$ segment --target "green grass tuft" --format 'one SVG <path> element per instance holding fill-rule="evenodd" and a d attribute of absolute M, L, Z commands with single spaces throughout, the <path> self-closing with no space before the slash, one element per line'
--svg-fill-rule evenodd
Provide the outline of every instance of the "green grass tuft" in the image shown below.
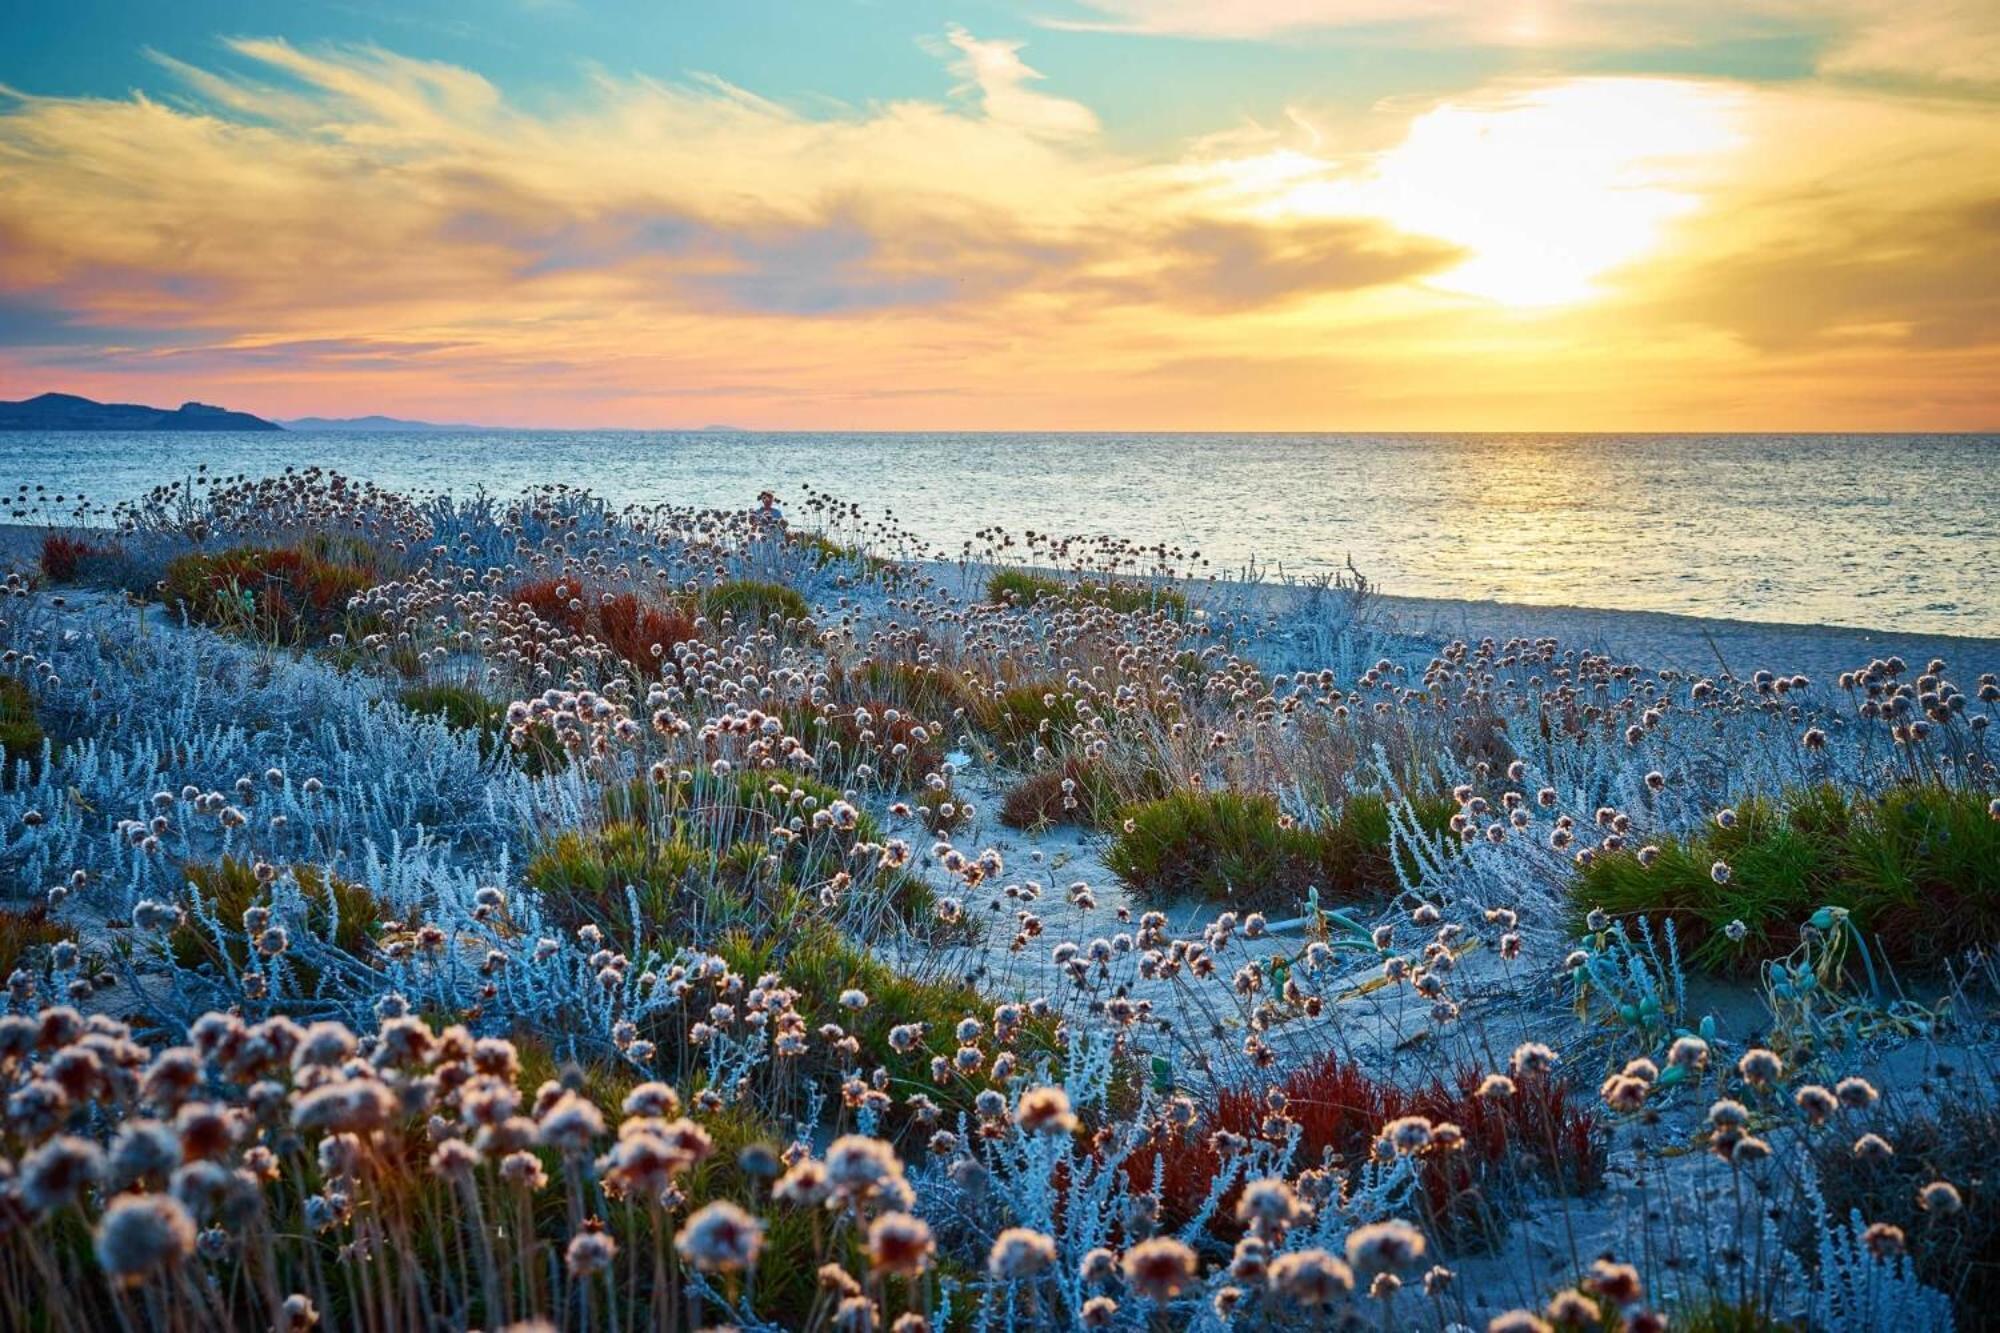
<path fill-rule="evenodd" d="M 1182 790 L 1129 808 L 1104 860 L 1109 869 L 1142 896 L 1159 899 L 1194 898 L 1286 907 L 1298 904 L 1315 885 L 1327 903 L 1395 893 L 1400 886 L 1390 833 L 1388 801 L 1374 793 L 1357 793 L 1315 827 L 1284 819 L 1273 797 L 1251 793 Z M 1446 798 L 1420 798 L 1414 803 L 1419 824 L 1433 836 L 1446 829 L 1456 807 Z M 1416 867 L 1406 862 L 1401 868 L 1405 876 L 1414 875 Z"/>
<path fill-rule="evenodd" d="M 1072 581 L 1022 570 L 999 570 L 989 578 L 986 591 L 988 601 L 1028 607 L 1044 600 L 1098 605 L 1119 613 L 1164 612 L 1176 618 L 1184 618 L 1188 609 L 1187 596 L 1176 588 L 1148 583 L 1084 580 Z"/>
<path fill-rule="evenodd" d="M 270 903 L 270 888 L 258 881 L 252 863 L 229 856 L 212 863 L 192 863 L 182 868 L 191 894 L 197 895 L 232 938 L 222 947 L 190 913 L 169 934 L 166 941 L 177 966 L 191 969 L 207 962 L 226 974 L 240 973 L 249 963 L 250 943 L 242 938 L 242 916 L 248 907 Z M 328 876 L 320 867 L 299 863 L 288 868 L 306 904 L 305 928 L 314 936 L 324 938 L 331 929 L 332 943 L 345 952 L 360 958 L 372 953 L 394 912 L 364 886 Z M 319 975 L 311 965 L 291 960 L 309 994 Z M 273 914 L 273 923 L 295 929 L 300 924 Z M 406 913 L 398 916 L 404 928 L 413 924 Z"/>
<path fill-rule="evenodd" d="M 1986 794 L 1968 789 L 1927 785 L 1896 787 L 1873 798 L 1824 786 L 1790 792 L 1778 800 L 1750 799 L 1735 806 L 1736 826 L 1725 830 L 1710 821 L 1686 837 L 1655 839 L 1659 854 L 1650 867 L 1641 864 L 1635 849 L 1599 854 L 1579 874 L 1571 895 L 1579 916 L 1595 907 L 1617 915 L 1665 916 L 1674 919 L 1684 953 L 1697 967 L 1736 969 L 1796 945 L 1800 926 L 1824 905 L 1846 908 L 1853 922 L 1898 966 L 1932 966 L 1968 947 L 2000 942 L 2000 824 L 1988 815 Z M 1727 939 L 1723 928 L 1740 919 L 1750 932 L 1740 945 Z M 1720 860 L 1731 868 L 1728 884 L 1716 884 L 1711 869 Z"/>
<path fill-rule="evenodd" d="M 810 604 L 797 590 L 782 584 L 756 580 L 740 579 L 722 582 L 707 590 L 701 597 L 701 611 L 713 622 L 732 616 L 739 628 L 752 627 L 762 629 L 773 614 L 785 620 L 803 620 L 811 618 Z"/>
<path fill-rule="evenodd" d="M 16 767 L 23 762 L 39 767 L 46 738 L 33 690 L 17 677 L 0 675 L 0 752 L 4 752 L 4 773 L 0 773 L 0 783 L 11 788 L 15 780 Z"/>
<path fill-rule="evenodd" d="M 488 697 L 470 685 L 447 683 L 409 685 L 398 694 L 397 700 L 407 711 L 420 716 L 435 718 L 453 730 L 477 733 L 482 754 L 506 753 L 529 776 L 539 776 L 566 767 L 567 759 L 551 727 L 537 722 L 528 729 L 526 744 L 517 746 L 511 743 L 505 705 Z"/>

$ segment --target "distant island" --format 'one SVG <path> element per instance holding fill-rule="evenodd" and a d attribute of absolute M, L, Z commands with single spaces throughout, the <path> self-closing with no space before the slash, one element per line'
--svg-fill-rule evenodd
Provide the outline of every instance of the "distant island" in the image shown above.
<path fill-rule="evenodd" d="M 281 425 L 289 430 L 334 431 L 362 431 L 449 432 L 507 429 L 464 423 L 437 423 L 378 415 L 367 415 L 353 418 L 329 418 L 313 416 L 282 420 Z"/>
<path fill-rule="evenodd" d="M 254 415 L 190 401 L 173 410 L 137 404 L 106 404 L 75 395 L 49 392 L 21 401 L 0 401 L 0 430 L 79 431 L 170 431 L 174 432 L 279 431 L 284 427 Z"/>

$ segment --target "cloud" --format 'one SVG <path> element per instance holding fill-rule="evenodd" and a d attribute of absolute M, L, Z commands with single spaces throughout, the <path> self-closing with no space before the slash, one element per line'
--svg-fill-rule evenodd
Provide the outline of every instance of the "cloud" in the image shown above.
<path fill-rule="evenodd" d="M 1463 256 L 1456 247 L 1441 241 L 1409 236 L 1376 222 L 1348 220 L 1277 227 L 1245 222 L 1203 221 L 1182 226 L 1152 243 L 1167 259 L 1152 276 L 1127 291 L 1205 311 L 1241 311 L 1405 281 L 1448 268 Z"/>
<path fill-rule="evenodd" d="M 158 57 L 177 92 L 116 99 L 0 94 L 0 375 L 119 395 L 126 380 L 287 416 L 353 404 L 458 419 L 657 425 L 694 403 L 701 419 L 788 426 L 1613 427 L 1698 409 L 1697 426 L 1784 410 L 1908 411 L 1911 385 L 1936 414 L 1982 411 L 1967 366 L 1993 351 L 1991 210 L 2000 193 L 2000 134 L 1981 105 L 1843 76 L 1783 88 L 1684 78 L 1535 77 L 1383 102 L 1329 124 L 1299 106 L 1278 127 L 1238 124 L 1173 148 L 1140 152 L 1103 133 L 1091 108 L 1049 89 L 1020 46 L 950 29 L 936 49 L 960 85 L 947 96 L 796 108 L 711 76 L 659 80 L 595 71 L 563 101 L 524 104 L 474 71 L 369 47 L 302 48 L 274 39 L 234 39 L 225 70 Z M 1304 3 L 1260 10 L 1268 19 L 1324 12 Z"/>
<path fill-rule="evenodd" d="M 0 287 L 66 305 L 80 320 L 144 318 L 185 327 L 312 328 L 328 320 L 426 325 L 435 310 L 511 308 L 533 314 L 600 299 L 661 309 L 815 314 L 954 305 L 1014 290 L 1057 289 L 1097 264 L 1116 264 L 1135 231 L 1172 232 L 1190 223 L 1197 200 L 1095 143 L 1096 118 L 1081 104 L 1035 91 L 1017 44 L 981 40 L 956 27 L 947 38 L 967 87 L 960 107 L 909 100 L 809 117 L 711 77 L 673 84 L 599 74 L 587 95 L 553 116 L 523 111 L 475 73 L 367 47 L 306 52 L 278 40 L 235 39 L 229 47 L 263 74 L 204 72 L 167 60 L 198 98 L 196 104 L 22 97 L 0 119 L 0 227 L 12 242 L 0 259 Z M 1271 279 L 1285 268 L 1261 269 L 1236 303 L 1287 296 Z M 1372 235 L 1351 273 L 1396 277 Z M 1313 264 L 1294 267 L 1301 283 L 1314 281 Z"/>
<path fill-rule="evenodd" d="M 1499 4 L 1481 0 L 1183 0 L 1077 0 L 1086 17 L 1043 17 L 1044 25 L 1061 29 L 1239 41 L 1260 41 L 1337 32 L 1345 39 L 1404 45 L 1464 44 L 1542 49 L 1586 46 L 1613 49 L 1709 40 L 1766 31 L 1773 20 L 1809 7 L 1811 0 L 1722 0 L 1693 7 L 1670 0 L 1529 0 Z"/>
<path fill-rule="evenodd" d="M 1232 41 L 1280 41 L 1320 35 L 1393 47 L 1495 47 L 1588 58 L 1602 53 L 1683 50 L 1735 40 L 1798 39 L 1817 49 L 1819 71 L 1831 76 L 1886 77 L 1914 83 L 1978 87 L 2000 83 L 2000 11 L 1988 0 L 1710 0 L 1697 4 L 1663 0 L 1271 0 L 1075 0 L 1084 17 L 1043 17 L 1044 25 L 1060 29 Z"/>
<path fill-rule="evenodd" d="M 1896 5 L 1869 5 L 1862 20 L 1840 40 L 1821 62 L 1822 71 L 1837 75 L 1888 76 L 1912 81 L 1972 87 L 2000 84 L 2000 12 L 1990 0 L 1904 0 Z"/>
<path fill-rule="evenodd" d="M 997 123 L 1018 127 L 1031 133 L 1059 137 L 1086 136 L 1100 129 L 1095 114 L 1081 103 L 1035 91 L 1029 84 L 1044 77 L 1020 59 L 1021 43 L 978 39 L 956 24 L 948 30 L 948 43 L 963 57 L 952 65 L 952 72 L 967 81 L 979 94 L 986 117 Z"/>

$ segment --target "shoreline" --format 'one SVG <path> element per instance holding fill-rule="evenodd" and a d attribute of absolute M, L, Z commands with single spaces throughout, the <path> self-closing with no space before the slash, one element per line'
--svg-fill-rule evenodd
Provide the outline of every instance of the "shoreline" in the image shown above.
<path fill-rule="evenodd" d="M 1552 637 L 1566 646 L 1607 653 L 1619 661 L 1712 675 L 1725 669 L 1742 680 L 1761 668 L 1785 674 L 1802 673 L 1831 685 L 1840 672 L 1865 666 L 1873 659 L 1900 655 L 1916 669 L 1932 658 L 1942 658 L 1961 675 L 2000 670 L 2000 637 L 1861 628 L 1802 622 L 1762 622 L 1661 611 L 1414 596 L 1373 591 L 1359 624 L 1386 635 L 1433 642 Z M 1219 579 L 1211 586 L 1243 599 L 1242 605 L 1261 614 L 1284 615 L 1284 602 L 1295 590 L 1282 584 Z M 927 563 L 920 566 L 938 579 L 964 580 L 968 590 L 980 585 L 997 566 Z M 1174 585 L 1190 591 L 1208 584 L 1183 580 Z M 1034 572 L 1067 577 L 1062 570 L 1030 569 Z"/>
<path fill-rule="evenodd" d="M 1829 684 L 1840 672 L 1864 666 L 1872 659 L 1900 655 L 1915 668 L 1932 658 L 1943 658 L 1957 674 L 1971 677 L 1985 671 L 2000 671 L 2000 636 L 1977 636 L 1733 619 L 1654 610 L 1542 605 L 1461 598 L 1439 598 L 1372 592 L 1362 624 L 1386 635 L 1433 641 L 1555 637 L 1566 646 L 1608 653 L 1620 661 L 1710 675 L 1726 669 L 1741 679 L 1760 669 L 1804 674 Z M 1213 586 L 1258 613 L 1281 614 L 1294 589 L 1283 584 L 1217 579 Z M 45 526 L 0 522 L 0 567 L 34 563 Z M 981 587 L 994 565 L 920 560 L 912 563 L 946 586 Z"/>
<path fill-rule="evenodd" d="M 1405 632 L 1445 631 L 1448 637 L 1467 638 L 1550 635 L 1580 646 L 1603 649 L 1622 659 L 1707 673 L 1725 667 L 1741 679 L 1761 668 L 1832 678 L 1842 671 L 1865 666 L 1871 659 L 1901 656 L 1917 668 L 1933 656 L 1945 659 L 1958 672 L 2000 670 L 2000 638 L 1858 628 L 1810 623 L 1761 622 L 1646 610 L 1536 605 L 1463 599 L 1414 598 L 1383 594 L 1380 603 Z"/>

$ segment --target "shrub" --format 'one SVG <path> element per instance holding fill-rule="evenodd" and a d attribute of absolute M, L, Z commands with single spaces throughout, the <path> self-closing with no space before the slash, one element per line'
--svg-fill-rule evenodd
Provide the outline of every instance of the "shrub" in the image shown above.
<path fill-rule="evenodd" d="M 642 601 L 632 592 L 605 594 L 573 578 L 535 580 L 512 587 L 506 594 L 508 601 L 527 605 L 541 619 L 574 634 L 589 634 L 612 649 L 622 660 L 648 674 L 656 673 L 675 645 L 699 638 L 692 615 L 680 604 L 658 605 Z"/>
<path fill-rule="evenodd" d="M 1951 1073 L 1934 1101 L 1934 1109 L 1912 1113 L 1881 1132 L 1895 1145 L 1895 1155 L 1874 1163 L 1856 1161 L 1848 1134 L 1831 1134 L 1813 1145 L 1820 1187 L 1830 1217 L 1845 1218 L 1856 1208 L 1869 1223 L 1882 1222 L 1902 1227 L 1911 1241 L 1908 1251 L 1920 1280 L 1945 1292 L 1962 1311 L 1991 1310 L 2000 1298 L 2000 1189 L 1990 1188 L 1986 1180 L 2000 1151 L 2000 1115 L 1976 1077 Z M 1956 1214 L 1922 1207 L 1918 1191 L 1938 1179 L 1954 1186 L 1961 1204 Z"/>
<path fill-rule="evenodd" d="M 1593 1193 L 1603 1185 L 1608 1134 L 1592 1112 L 1570 1100 L 1566 1083 L 1538 1076 L 1521 1079 L 1512 1098 L 1484 1099 L 1476 1094 L 1483 1075 L 1469 1069 L 1411 1092 L 1374 1080 L 1363 1070 L 1330 1053 L 1291 1072 L 1274 1086 L 1286 1096 L 1286 1113 L 1300 1124 L 1297 1166 L 1334 1162 L 1351 1177 L 1368 1158 L 1385 1123 L 1408 1115 L 1458 1125 L 1464 1132 L 1463 1146 L 1453 1150 L 1427 1149 L 1419 1154 L 1420 1208 L 1435 1231 L 1460 1243 L 1497 1243 L 1493 1220 L 1525 1201 L 1530 1181 L 1575 1196 Z M 1252 1139 L 1261 1136 L 1269 1110 L 1263 1088 L 1237 1086 L 1221 1088 L 1201 1125 L 1174 1142 L 1158 1142 L 1129 1157 L 1123 1166 L 1134 1189 L 1150 1190 L 1156 1166 L 1162 1171 L 1161 1206 L 1168 1226 L 1184 1225 L 1197 1211 L 1222 1165 L 1211 1140 L 1218 1129 Z M 1237 1234 L 1233 1193 L 1210 1224 L 1226 1239 Z"/>
<path fill-rule="evenodd" d="M 1932 966 L 1967 947 L 2000 941 L 2000 823 L 1988 816 L 1986 794 L 1965 788 L 1911 785 L 1892 788 L 1874 797 L 1825 786 L 1787 793 L 1781 800 L 1751 799 L 1736 805 L 1734 828 L 1722 828 L 1711 820 L 1686 836 L 1654 838 L 1659 853 L 1651 866 L 1642 865 L 1635 850 L 1599 854 L 1580 871 L 1572 895 L 1578 914 L 1596 907 L 1615 914 L 1665 915 L 1674 919 L 1686 956 L 1697 965 L 1722 969 L 1789 949 L 1797 942 L 1799 927 L 1822 906 L 1838 906 L 1899 966 Z M 1739 947 L 1722 932 L 1737 919 L 1748 928 L 1750 941 Z M 1731 869 L 1726 885 L 1716 883 L 1711 869 L 1720 860 Z"/>
<path fill-rule="evenodd" d="M 41 572 L 50 582 L 63 583 L 73 582 L 79 577 L 80 567 L 85 561 L 105 553 L 91 543 L 65 533 L 51 531 L 44 535 L 38 561 Z"/>
<path fill-rule="evenodd" d="M 525 745 L 511 744 L 505 706 L 468 685 L 445 682 L 413 685 L 402 690 L 396 698 L 407 711 L 420 716 L 435 718 L 454 730 L 478 733 L 482 755 L 505 753 L 531 777 L 562 769 L 568 760 L 551 727 L 539 722 L 527 729 Z"/>
<path fill-rule="evenodd" d="M 168 601 L 183 606 L 192 620 L 260 641 L 289 645 L 324 642 L 330 634 L 347 626 L 349 601 L 375 584 L 374 561 L 368 548 L 358 543 L 335 543 L 324 539 L 291 547 L 268 549 L 244 547 L 216 553 L 193 552 L 174 558 L 166 567 L 163 592 Z"/>
<path fill-rule="evenodd" d="M 168 933 L 167 944 L 177 966 L 191 969 L 206 963 L 227 974 L 239 973 L 249 964 L 251 943 L 243 934 L 242 919 L 247 908 L 270 903 L 270 886 L 258 880 L 254 864 L 230 856 L 213 863 L 194 863 L 182 867 L 190 894 L 197 897 L 228 934 L 222 943 L 190 912 Z M 278 869 L 294 881 L 305 904 L 304 922 L 287 921 L 274 913 L 273 924 L 299 928 L 355 957 L 368 957 L 394 917 L 405 927 L 412 924 L 407 913 L 398 913 L 374 897 L 367 887 L 330 876 L 318 866 L 298 864 Z M 309 993 L 319 976 L 314 966 L 292 956 L 291 963 Z"/>
<path fill-rule="evenodd" d="M 979 699 L 974 716 L 981 729 L 1001 743 L 1025 749 L 1040 744 L 1054 750 L 1064 746 L 1080 717 L 1075 697 L 1058 681 L 1034 681 L 1012 685 Z"/>
<path fill-rule="evenodd" d="M 1130 887 L 1148 897 L 1217 899 L 1249 903 L 1295 904 L 1315 885 L 1328 900 L 1346 900 L 1393 892 L 1399 887 L 1388 803 L 1379 794 L 1357 793 L 1313 829 L 1284 817 L 1272 796 L 1253 793 L 1184 790 L 1128 808 L 1122 825 L 1105 856 L 1106 866 Z M 1420 797 L 1414 804 L 1419 824 L 1428 831 L 1449 827 L 1450 801 Z M 1406 864 L 1401 869 L 1409 876 L 1416 867 Z"/>
<path fill-rule="evenodd" d="M 32 689 L 17 677 L 0 675 L 0 752 L 4 752 L 5 771 L 0 774 L 0 786 L 12 788 L 17 766 L 23 762 L 39 767 L 46 738 Z"/>
<path fill-rule="evenodd" d="M 788 621 L 810 619 L 811 609 L 804 596 L 794 589 L 782 584 L 757 580 L 740 579 L 721 582 L 707 590 L 701 597 L 702 612 L 714 622 L 732 616 L 739 628 L 753 627 L 762 628 L 773 614 Z"/>
<path fill-rule="evenodd" d="M 1118 613 L 1161 611 L 1180 619 L 1187 613 L 1187 598 L 1179 589 L 1147 583 L 1103 582 L 1088 579 L 1068 580 L 1021 570 L 999 570 L 989 578 L 985 595 L 990 602 L 1029 606 L 1046 599 L 1101 606 Z"/>
<path fill-rule="evenodd" d="M 72 937 L 74 932 L 51 919 L 46 905 L 38 903 L 23 910 L 0 909 L 0 981 L 11 976 L 16 969 L 35 960 L 52 945 Z"/>

